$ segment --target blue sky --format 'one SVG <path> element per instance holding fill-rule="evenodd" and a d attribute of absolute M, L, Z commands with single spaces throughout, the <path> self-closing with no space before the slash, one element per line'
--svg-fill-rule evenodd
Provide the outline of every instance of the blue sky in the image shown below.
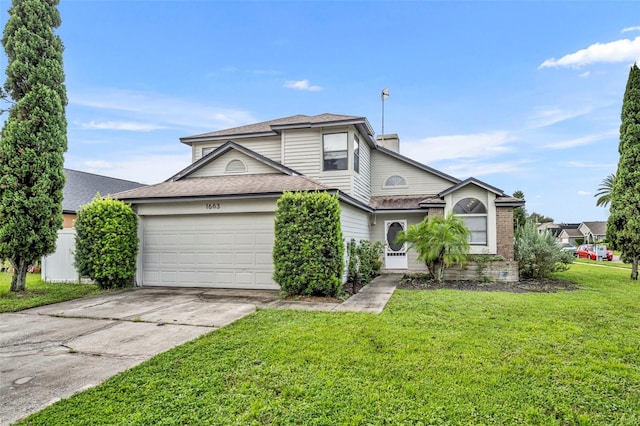
<path fill-rule="evenodd" d="M 525 193 L 528 212 L 536 211 L 563 223 L 606 219 L 609 210 L 595 206 L 594 194 L 603 178 L 617 169 L 621 104 L 630 66 L 640 59 L 640 1 L 439 2 L 358 2 L 92 1 L 62 0 L 60 10 L 63 22 L 58 32 L 65 45 L 65 69 L 69 104 L 67 110 L 69 147 L 65 167 L 148 183 L 161 182 L 190 163 L 190 148 L 178 142 L 179 137 L 298 114 L 313 115 L 326 112 L 367 117 L 377 133 L 381 132 L 381 89 L 390 87 L 390 96 L 385 102 L 385 132 L 399 134 L 403 154 L 462 179 L 473 176 L 510 193 L 520 189 Z M 0 0 L 0 26 L 8 19 L 9 0 Z M 6 55 L 0 56 L 0 68 L 6 69 Z"/>

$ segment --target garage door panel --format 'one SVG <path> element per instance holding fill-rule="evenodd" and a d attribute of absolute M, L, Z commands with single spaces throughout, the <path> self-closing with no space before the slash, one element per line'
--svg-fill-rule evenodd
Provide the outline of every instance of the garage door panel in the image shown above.
<path fill-rule="evenodd" d="M 256 253 L 255 258 L 255 263 L 258 265 L 271 265 L 273 261 L 271 253 Z"/>
<path fill-rule="evenodd" d="M 254 264 L 254 257 L 253 253 L 236 253 L 235 260 L 235 264 L 238 265 L 250 265 Z"/>
<path fill-rule="evenodd" d="M 142 276 L 144 285 L 185 286 L 228 288 L 245 288 L 278 289 L 278 285 L 272 281 L 273 213 L 265 214 L 223 215 L 147 216 L 143 218 L 143 271 Z"/>

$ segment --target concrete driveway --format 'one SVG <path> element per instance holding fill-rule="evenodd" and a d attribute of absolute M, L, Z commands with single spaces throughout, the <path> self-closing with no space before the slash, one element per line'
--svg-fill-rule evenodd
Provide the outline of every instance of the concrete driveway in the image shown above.
<path fill-rule="evenodd" d="M 8 314 L 0 314 L 0 393 L 2 400 L 0 407 L 0 424 L 5 425 L 38 411 L 58 400 L 99 384 L 117 373 L 141 363 L 155 355 L 233 322 L 255 311 L 257 306 L 267 305 L 278 299 L 278 291 L 239 291 L 225 290 L 145 288 L 61 303 Z"/>

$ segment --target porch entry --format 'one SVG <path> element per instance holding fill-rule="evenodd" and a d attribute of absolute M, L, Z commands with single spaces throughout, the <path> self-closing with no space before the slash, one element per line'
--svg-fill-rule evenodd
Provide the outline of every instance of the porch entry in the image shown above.
<path fill-rule="evenodd" d="M 406 230 L 407 226 L 407 220 L 397 220 L 393 221 L 385 221 L 385 236 L 386 240 L 385 249 L 385 269 L 408 269 L 407 245 L 406 243 L 402 244 L 396 243 L 396 238 L 399 232 Z"/>

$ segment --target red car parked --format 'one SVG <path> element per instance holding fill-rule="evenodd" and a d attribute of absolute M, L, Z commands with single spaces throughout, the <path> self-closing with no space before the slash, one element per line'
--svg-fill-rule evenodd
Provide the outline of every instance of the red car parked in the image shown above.
<path fill-rule="evenodd" d="M 598 256 L 595 246 L 590 244 L 586 244 L 579 247 L 576 253 L 578 258 L 585 258 L 593 260 L 597 260 Z M 611 261 L 613 260 L 613 254 L 606 246 L 598 245 L 598 251 L 601 259 Z"/>

